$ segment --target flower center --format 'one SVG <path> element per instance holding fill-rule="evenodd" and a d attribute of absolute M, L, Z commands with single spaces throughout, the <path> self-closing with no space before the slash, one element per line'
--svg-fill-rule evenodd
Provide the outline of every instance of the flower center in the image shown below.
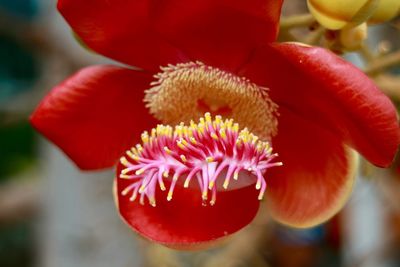
<path fill-rule="evenodd" d="M 172 199 L 174 189 L 178 181 L 182 180 L 183 186 L 187 188 L 193 178 L 196 178 L 203 202 L 207 202 L 209 194 L 211 194 L 210 205 L 215 204 L 218 184 L 226 191 L 231 182 L 251 177 L 255 183 L 256 189 L 260 190 L 258 198 L 262 199 L 267 186 L 264 176 L 267 169 L 274 166 L 281 166 L 282 162 L 272 162 L 278 155 L 272 153 L 272 148 L 268 142 L 260 141 L 257 136 L 251 133 L 245 128 L 239 132 L 239 124 L 230 119 L 223 121 L 221 116 L 217 115 L 213 121 L 209 112 L 196 123 L 191 121 L 189 127 L 182 123 L 175 127 L 159 125 L 149 133 L 144 131 L 142 138 L 143 145 L 138 144 L 126 153 L 120 160 L 118 178 L 131 180 L 130 185 L 123 189 L 121 194 L 125 196 L 129 194 L 132 202 L 140 195 L 140 203 L 144 204 L 146 196 L 151 206 L 156 206 L 156 190 L 158 185 L 162 191 L 166 190 L 164 179 L 170 180 L 170 185 L 167 196 L 167 201 Z"/>
<path fill-rule="evenodd" d="M 165 124 L 175 125 L 181 122 L 189 123 L 191 119 L 198 119 L 206 112 L 217 114 L 232 118 L 242 125 L 244 125 L 251 131 L 264 140 L 270 140 L 271 136 L 275 135 L 277 131 L 277 105 L 268 97 L 267 88 L 261 87 L 253 83 L 246 79 L 204 64 L 200 62 L 189 62 L 161 68 L 162 72 L 154 76 L 157 80 L 150 85 L 154 86 L 147 91 L 144 100 L 151 113 Z"/>

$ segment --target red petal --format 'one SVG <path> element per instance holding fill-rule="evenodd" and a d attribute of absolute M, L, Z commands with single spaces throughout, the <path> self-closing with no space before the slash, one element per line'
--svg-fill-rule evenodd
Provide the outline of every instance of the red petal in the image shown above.
<path fill-rule="evenodd" d="M 83 69 L 53 89 L 42 101 L 31 117 L 31 123 L 36 129 L 62 149 L 81 169 L 98 169 L 112 166 L 123 152 L 138 141 L 141 132 L 154 126 L 156 122 L 148 113 L 143 103 L 144 91 L 148 87 L 152 77 L 145 73 L 114 66 L 94 66 Z"/>
<path fill-rule="evenodd" d="M 129 200 L 129 196 L 122 196 L 120 192 L 131 183 L 126 179 L 117 179 L 117 187 L 116 198 L 119 211 L 125 222 L 141 235 L 155 242 L 163 244 L 173 248 L 186 249 L 203 248 L 212 244 L 224 237 L 239 230 L 251 222 L 258 210 L 259 204 L 257 197 L 258 192 L 254 187 L 254 185 L 236 190 L 218 192 L 216 202 L 214 206 L 203 206 L 199 189 L 187 188 L 176 186 L 174 192 L 173 197 L 171 201 L 167 201 L 167 195 L 166 191 L 161 191 L 158 187 L 156 192 L 157 206 L 155 207 L 150 206 L 146 200 L 145 205 L 141 205 L 137 199 L 133 202 Z M 166 185 L 168 189 L 169 184 L 167 180 Z"/>
<path fill-rule="evenodd" d="M 265 44 L 275 40 L 277 32 L 282 2 L 281 0 L 224 0 L 220 1 L 210 0 L 171 0 L 169 1 L 154 1 L 154 17 L 156 21 L 155 26 L 160 33 L 173 44 L 180 48 L 193 60 L 199 60 L 206 64 L 234 71 L 247 60 L 254 49 L 262 44 Z"/>
<path fill-rule="evenodd" d="M 266 199 L 273 217 L 282 223 L 297 227 L 311 227 L 328 219 L 340 210 L 350 195 L 355 177 L 355 155 L 349 150 L 344 148 L 340 140 L 330 132 L 282 107 L 279 123 L 279 135 L 273 139 L 273 148 L 279 155 L 279 160 L 283 162 L 284 166 L 274 168 L 266 173 L 267 185 L 267 192 Z"/>
<path fill-rule="evenodd" d="M 329 130 L 357 150 L 370 161 L 379 166 L 389 166 L 400 142 L 400 133 L 396 110 L 389 98 L 384 95 L 365 74 L 351 64 L 322 48 L 308 47 L 292 44 L 275 44 L 263 48 L 256 52 L 252 60 L 241 73 L 254 82 L 271 88 L 270 96 L 277 103 Z"/>
<path fill-rule="evenodd" d="M 152 22 L 149 16 L 150 1 L 114 0 L 110 1 L 106 0 L 90 0 L 83 1 L 77 0 L 58 0 L 58 9 L 85 44 L 95 51 L 106 56 L 128 64 L 149 70 L 158 70 L 160 65 L 173 64 L 181 61 L 185 61 L 186 57 L 177 49 L 169 44 L 161 38 L 153 31 L 151 26 Z"/>

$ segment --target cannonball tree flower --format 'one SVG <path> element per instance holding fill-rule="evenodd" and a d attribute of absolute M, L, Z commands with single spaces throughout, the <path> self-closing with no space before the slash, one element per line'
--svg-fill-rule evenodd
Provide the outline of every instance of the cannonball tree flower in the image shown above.
<path fill-rule="evenodd" d="M 292 43 L 275 44 L 282 1 L 182 0 L 156 1 L 97 0 L 93 1 L 62 0 L 57 3 L 61 13 L 84 43 L 96 52 L 139 69 L 119 66 L 103 65 L 84 68 L 57 86 L 44 98 L 31 117 L 32 125 L 67 154 L 84 171 L 116 166 L 115 196 L 119 213 L 128 225 L 144 237 L 167 246 L 179 248 L 207 245 L 244 227 L 255 217 L 260 205 L 268 207 L 273 217 L 280 222 L 297 227 L 308 227 L 325 221 L 341 208 L 350 194 L 354 180 L 356 150 L 373 164 L 384 167 L 390 165 L 400 140 L 396 111 L 388 98 L 380 92 L 371 80 L 354 66 L 326 50 Z"/>

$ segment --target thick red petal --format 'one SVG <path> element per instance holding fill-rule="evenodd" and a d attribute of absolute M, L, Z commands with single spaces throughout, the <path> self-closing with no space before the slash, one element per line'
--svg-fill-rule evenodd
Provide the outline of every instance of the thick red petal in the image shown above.
<path fill-rule="evenodd" d="M 145 69 L 155 71 L 159 70 L 159 66 L 185 61 L 186 57 L 177 49 L 158 36 L 152 29 L 152 19 L 149 17 L 151 1 L 117 0 L 87 0 L 83 1 L 77 0 L 58 0 L 58 9 L 73 29 L 88 47 L 99 53 L 116 60 Z"/>
<path fill-rule="evenodd" d="M 143 103 L 144 91 L 148 87 L 152 77 L 145 73 L 119 67 L 102 65 L 85 68 L 54 88 L 42 101 L 31 117 L 31 123 L 35 128 L 64 151 L 81 169 L 97 169 L 113 166 L 124 151 L 139 141 L 140 133 L 144 130 L 148 130 L 157 123 L 148 112 Z"/>
<path fill-rule="evenodd" d="M 283 166 L 271 169 L 271 171 L 266 173 L 267 185 L 266 199 L 273 217 L 282 223 L 297 227 L 310 227 L 325 221 L 339 211 L 345 203 L 351 192 L 356 172 L 355 152 L 345 148 L 339 139 L 330 132 L 282 107 L 279 123 L 279 135 L 273 139 L 273 148 L 279 155 L 279 160 L 283 162 Z"/>
<path fill-rule="evenodd" d="M 122 217 L 128 225 L 141 235 L 155 242 L 163 244 L 173 248 L 186 249 L 190 249 L 203 248 L 214 244 L 222 238 L 239 230 L 251 222 L 257 213 L 259 206 L 259 202 L 256 197 L 258 193 L 254 185 L 236 190 L 218 192 L 216 202 L 214 206 L 203 206 L 200 191 L 196 188 L 184 188 L 176 185 L 173 196 L 172 201 L 167 201 L 167 193 L 157 188 L 156 195 L 156 199 L 157 203 L 156 207 L 150 206 L 146 200 L 145 205 L 141 205 L 137 199 L 133 202 L 129 200 L 130 196 L 122 196 L 120 192 L 131 183 L 126 179 L 116 179 L 117 183 L 117 188 L 115 195 L 117 206 Z M 169 185 L 168 180 L 166 185 Z"/>
<path fill-rule="evenodd" d="M 289 109 L 293 112 L 302 116 L 329 130 L 358 151 L 370 161 L 379 166 L 389 166 L 400 143 L 400 134 L 397 113 L 395 108 L 388 97 L 383 94 L 368 77 L 357 68 L 327 50 L 320 48 L 302 46 L 294 44 L 272 44 L 257 51 L 252 60 L 240 73 L 254 82 L 270 88 L 270 97 L 281 106 Z"/>
<path fill-rule="evenodd" d="M 169 1 L 153 1 L 155 28 L 170 42 L 184 51 L 193 60 L 199 60 L 206 64 L 234 71 L 247 60 L 256 47 L 274 41 L 277 34 L 282 0 L 222 0 L 218 1 L 212 0 L 171 0 Z"/>

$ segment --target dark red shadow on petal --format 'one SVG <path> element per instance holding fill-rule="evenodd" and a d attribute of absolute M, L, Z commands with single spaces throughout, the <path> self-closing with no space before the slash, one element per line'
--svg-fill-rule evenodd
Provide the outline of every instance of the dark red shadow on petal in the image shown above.
<path fill-rule="evenodd" d="M 153 1 L 152 16 L 156 30 L 167 40 L 186 53 L 192 61 L 199 60 L 206 64 L 230 71 L 234 71 L 246 61 L 256 47 L 270 42 L 275 41 L 278 29 L 282 0 L 249 0 L 245 1 L 229 0 L 170 0 L 168 1 Z"/>
<path fill-rule="evenodd" d="M 295 44 L 273 44 L 258 50 L 251 61 L 240 73 L 256 83 L 270 88 L 270 95 L 273 101 L 299 115 L 327 129 L 358 151 L 371 162 L 382 167 L 390 165 L 400 142 L 400 133 L 396 109 L 388 97 L 384 95 L 366 75 L 350 63 L 345 61 L 327 50 L 321 48 L 300 46 Z"/>
<path fill-rule="evenodd" d="M 151 129 L 157 122 L 148 112 L 143 103 L 144 90 L 148 88 L 152 78 L 149 74 L 115 66 L 103 66 L 84 68 L 57 86 L 45 97 L 31 116 L 31 123 L 37 130 L 63 150 L 81 169 L 99 169 L 113 166 L 124 151 L 138 142 L 142 131 Z"/>
<path fill-rule="evenodd" d="M 124 0 L 87 0 L 83 1 L 77 0 L 58 0 L 58 9 L 73 29 L 86 45 L 95 51 L 103 55 L 124 63 L 139 67 L 147 70 L 158 71 L 161 65 L 173 64 L 187 61 L 186 56 L 178 49 L 174 47 L 159 36 L 152 28 L 152 20 L 149 16 L 149 10 L 151 1 L 141 0 L 142 1 Z"/>
<path fill-rule="evenodd" d="M 236 190 L 223 192 L 218 192 L 215 206 L 202 206 L 201 194 L 198 189 L 184 188 L 180 186 L 175 187 L 172 201 L 167 201 L 167 191 L 161 191 L 158 187 L 156 194 L 157 206 L 153 207 L 148 204 L 147 199 L 145 205 L 140 205 L 138 199 L 133 202 L 129 201 L 130 196 L 123 196 L 119 193 L 116 197 L 118 202 L 119 212 L 128 225 L 141 235 L 155 242 L 176 248 L 183 249 L 189 249 L 203 247 L 202 244 L 211 245 L 218 240 L 241 229 L 251 222 L 257 213 L 259 206 L 259 202 L 257 198 L 258 191 L 252 186 Z M 117 192 L 122 191 L 130 182 L 125 179 L 117 179 Z M 166 181 L 167 189 L 170 183 Z"/>
<path fill-rule="evenodd" d="M 279 160 L 283 162 L 283 166 L 272 169 L 266 173 L 267 189 L 266 196 L 267 202 L 273 217 L 282 223 L 297 227 L 309 227 L 324 222 L 338 212 L 346 202 L 351 192 L 355 177 L 355 155 L 350 150 L 346 150 L 339 139 L 327 130 L 284 108 L 280 108 L 279 133 L 273 140 L 274 151 L 279 153 Z"/>

